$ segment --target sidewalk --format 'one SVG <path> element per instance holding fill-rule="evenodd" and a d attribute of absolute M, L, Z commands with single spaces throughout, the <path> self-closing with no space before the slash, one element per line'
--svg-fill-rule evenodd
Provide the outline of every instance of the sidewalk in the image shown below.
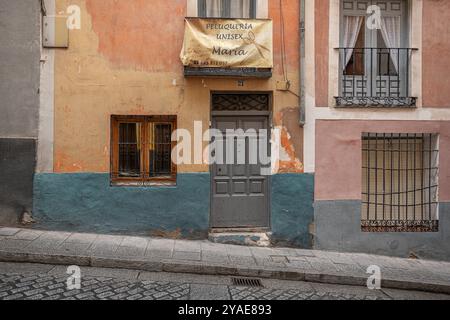
<path fill-rule="evenodd" d="M 342 253 L 286 248 L 260 248 L 217 244 L 206 241 L 192 241 L 123 236 L 70 233 L 66 232 L 49 232 L 26 229 L 0 228 L 0 262 L 22 262 L 134 269 L 146 271 L 222 275 L 306 281 L 335 284 L 366 286 L 368 275 L 366 271 L 369 266 L 376 265 L 381 268 L 382 287 L 424 291 L 450 294 L 450 262 L 444 262 L 395 258 L 364 254 Z"/>

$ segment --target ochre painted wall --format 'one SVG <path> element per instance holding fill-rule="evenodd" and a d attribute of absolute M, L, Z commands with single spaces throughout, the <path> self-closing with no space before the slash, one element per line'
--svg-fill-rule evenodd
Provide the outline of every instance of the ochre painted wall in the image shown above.
<path fill-rule="evenodd" d="M 450 122 L 442 121 L 372 121 L 340 120 L 336 121 L 330 120 L 318 120 L 316 126 L 316 163 L 315 186 L 315 200 L 361 200 L 362 185 L 362 132 L 385 133 L 439 133 L 439 201 L 444 202 L 450 201 L 450 155 Z"/>
<path fill-rule="evenodd" d="M 450 108 L 450 65 L 448 56 L 450 52 L 450 1 L 446 0 L 423 0 L 423 82 L 423 103 L 424 107 L 443 107 Z"/>
<path fill-rule="evenodd" d="M 110 172 L 110 118 L 111 114 L 132 115 L 147 115 L 174 114 L 178 116 L 178 127 L 193 130 L 194 120 L 202 121 L 205 130 L 209 125 L 210 111 L 210 92 L 216 90 L 273 91 L 274 106 L 273 114 L 274 124 L 283 126 L 282 142 L 286 159 L 281 165 L 281 172 L 302 172 L 302 138 L 303 133 L 298 124 L 298 97 L 293 93 L 298 93 L 299 41 L 299 3 L 294 0 L 282 0 L 285 23 L 287 76 L 292 81 L 291 92 L 276 91 L 276 81 L 284 79 L 281 64 L 280 8 L 278 0 L 269 0 L 269 15 L 274 25 L 274 53 L 275 65 L 273 78 L 269 80 L 246 80 L 244 86 L 239 87 L 236 79 L 184 79 L 182 65 L 179 59 L 184 33 L 184 18 L 186 14 L 186 0 L 57 0 L 57 12 L 65 12 L 68 5 L 78 5 L 81 9 L 81 30 L 70 30 L 70 48 L 56 51 L 55 74 L 55 114 L 54 171 L 58 173 L 79 172 Z M 205 172 L 209 170 L 207 165 L 183 165 L 178 168 L 179 172 Z"/>

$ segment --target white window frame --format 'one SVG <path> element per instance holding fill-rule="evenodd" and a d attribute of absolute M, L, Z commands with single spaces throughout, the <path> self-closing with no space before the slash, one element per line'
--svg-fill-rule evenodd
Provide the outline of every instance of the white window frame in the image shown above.
<path fill-rule="evenodd" d="M 409 32 L 408 38 L 410 46 L 419 50 L 413 52 L 411 59 L 410 86 L 410 96 L 417 97 L 416 108 L 422 108 L 422 22 L 423 0 L 408 0 Z M 339 53 L 335 48 L 339 48 L 340 44 L 341 22 L 341 0 L 330 0 L 329 25 L 329 58 L 328 99 L 328 106 L 337 107 L 335 97 L 340 95 L 340 72 L 339 68 L 340 64 Z"/>

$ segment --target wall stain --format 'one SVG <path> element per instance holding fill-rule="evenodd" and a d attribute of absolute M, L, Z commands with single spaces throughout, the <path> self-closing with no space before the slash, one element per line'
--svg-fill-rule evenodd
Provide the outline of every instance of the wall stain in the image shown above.
<path fill-rule="evenodd" d="M 186 1 L 181 0 L 161 1 L 136 0 L 130 1 L 102 0 L 86 0 L 86 6 L 92 20 L 92 27 L 99 40 L 98 51 L 118 67 L 133 68 L 141 69 L 145 71 L 156 72 L 168 71 L 179 72 L 182 67 L 179 57 L 184 35 L 184 18 L 186 14 Z"/>
<path fill-rule="evenodd" d="M 304 167 L 301 160 L 302 156 L 302 130 L 299 125 L 298 119 L 298 108 L 288 108 L 285 108 L 276 114 L 274 119 L 275 123 L 282 127 L 281 134 L 281 149 L 282 147 L 279 168 L 279 173 L 304 173 Z"/>

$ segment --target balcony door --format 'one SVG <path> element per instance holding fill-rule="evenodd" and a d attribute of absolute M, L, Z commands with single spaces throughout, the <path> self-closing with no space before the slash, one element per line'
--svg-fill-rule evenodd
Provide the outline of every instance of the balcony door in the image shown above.
<path fill-rule="evenodd" d="M 395 98 L 406 97 L 408 90 L 408 69 L 411 51 L 408 47 L 408 33 L 407 0 L 382 1 L 360 0 L 343 0 L 342 5 L 340 48 L 340 64 L 342 72 L 341 91 L 341 96 L 358 98 L 365 97 Z M 374 18 L 376 12 L 371 10 L 371 6 L 377 6 L 372 8 L 381 12 L 381 19 L 376 22 Z"/>

